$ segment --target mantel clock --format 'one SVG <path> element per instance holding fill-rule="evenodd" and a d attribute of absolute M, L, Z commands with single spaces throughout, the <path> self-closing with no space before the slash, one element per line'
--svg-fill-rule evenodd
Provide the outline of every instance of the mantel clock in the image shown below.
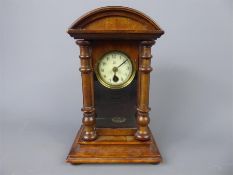
<path fill-rule="evenodd" d="M 74 22 L 68 30 L 68 34 L 75 39 L 80 48 L 80 69 L 82 80 L 83 104 L 82 110 L 83 114 L 82 122 L 83 124 L 79 130 L 66 161 L 73 164 L 88 163 L 157 163 L 161 162 L 161 156 L 148 125 L 150 121 L 149 114 L 149 95 L 151 64 L 151 48 L 154 44 L 156 39 L 160 37 L 164 32 L 153 20 L 144 14 L 136 10 L 127 7 L 115 6 L 109 6 L 96 9 L 84 15 Z"/>

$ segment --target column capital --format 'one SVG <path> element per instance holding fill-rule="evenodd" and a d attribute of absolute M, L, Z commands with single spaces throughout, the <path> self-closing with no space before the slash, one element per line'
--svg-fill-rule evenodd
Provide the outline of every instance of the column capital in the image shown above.
<path fill-rule="evenodd" d="M 76 40 L 76 44 L 80 46 L 88 46 L 92 43 L 90 41 L 84 40 Z"/>
<path fill-rule="evenodd" d="M 151 47 L 152 46 L 155 44 L 155 40 L 144 40 L 146 41 L 141 41 L 140 45 L 143 46 Z"/>

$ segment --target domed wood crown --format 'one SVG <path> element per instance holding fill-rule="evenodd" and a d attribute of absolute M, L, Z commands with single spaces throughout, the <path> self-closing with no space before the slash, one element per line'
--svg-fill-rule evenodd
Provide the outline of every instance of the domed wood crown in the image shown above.
<path fill-rule="evenodd" d="M 156 39 L 160 37 L 164 32 L 153 20 L 141 12 L 131 8 L 119 6 L 108 6 L 106 7 L 102 7 L 89 12 L 84 15 L 78 19 L 69 27 L 68 32 L 70 35 L 76 39 L 135 39 L 139 40 L 146 39 Z"/>

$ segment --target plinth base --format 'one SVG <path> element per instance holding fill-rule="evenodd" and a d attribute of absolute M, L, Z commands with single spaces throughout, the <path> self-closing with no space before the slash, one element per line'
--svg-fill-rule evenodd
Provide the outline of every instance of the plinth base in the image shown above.
<path fill-rule="evenodd" d="M 161 162 L 161 156 L 154 140 L 153 135 L 151 140 L 142 142 L 142 141 L 135 140 L 134 135 L 137 129 L 125 129 L 97 128 L 97 132 L 98 138 L 94 141 L 89 142 L 82 140 L 83 126 L 82 126 L 79 131 L 75 139 L 69 154 L 66 160 L 66 162 L 73 164 L 92 163 L 149 163 L 156 164 Z"/>

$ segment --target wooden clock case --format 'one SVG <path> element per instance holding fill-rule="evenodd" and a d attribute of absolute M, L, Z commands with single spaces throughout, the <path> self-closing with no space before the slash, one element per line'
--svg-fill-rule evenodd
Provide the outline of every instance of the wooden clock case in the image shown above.
<path fill-rule="evenodd" d="M 75 39 L 80 48 L 80 61 L 81 65 L 80 69 L 82 80 L 83 102 L 83 123 L 75 139 L 66 161 L 73 164 L 88 163 L 157 163 L 161 162 L 161 157 L 151 132 L 148 126 L 149 122 L 149 92 L 150 72 L 152 71 L 151 62 L 151 48 L 157 38 L 159 38 L 164 32 L 154 21 L 144 14 L 136 10 L 127 7 L 115 6 L 109 6 L 96 9 L 88 13 L 81 17 L 72 24 L 68 30 L 69 35 Z M 136 115 L 135 120 L 136 125 L 131 126 L 113 127 L 106 123 L 103 127 L 98 120 L 98 115 L 102 110 L 99 104 L 101 99 L 96 95 L 99 91 L 96 84 L 95 67 L 98 61 L 104 54 L 114 50 L 122 51 L 127 54 L 134 63 L 136 70 L 136 74 L 135 81 L 136 81 L 134 98 L 125 99 L 133 102 L 126 108 L 134 110 Z M 106 109 L 111 113 L 111 106 Z M 110 101 L 105 104 L 111 104 Z M 119 95 L 124 97 L 124 94 Z"/>

